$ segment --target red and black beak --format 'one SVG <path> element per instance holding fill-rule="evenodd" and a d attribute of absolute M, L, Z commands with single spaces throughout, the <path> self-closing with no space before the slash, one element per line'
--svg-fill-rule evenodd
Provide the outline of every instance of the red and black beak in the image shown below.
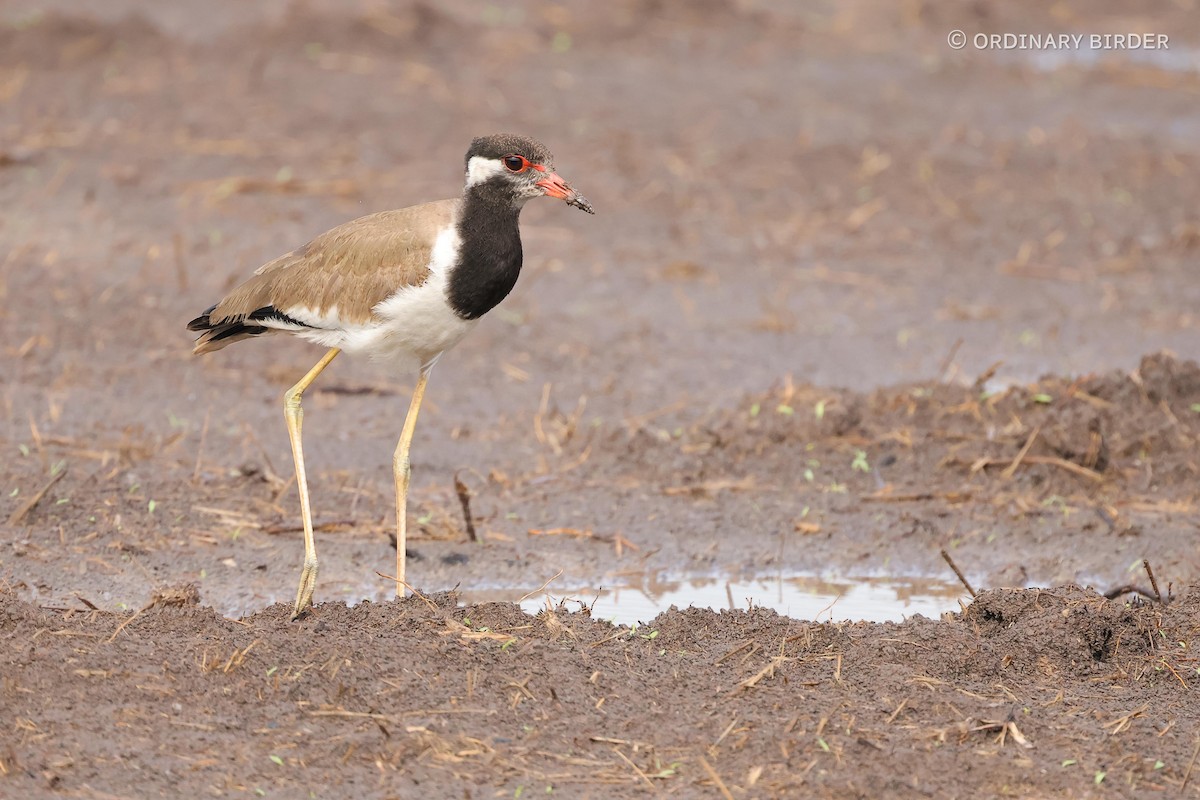
<path fill-rule="evenodd" d="M 547 172 L 545 177 L 535 183 L 543 190 L 545 195 L 565 200 L 568 205 L 574 206 L 590 214 L 594 214 L 594 210 L 586 199 L 567 184 L 557 173 Z M 544 166 L 534 166 L 541 171 L 546 171 Z"/>

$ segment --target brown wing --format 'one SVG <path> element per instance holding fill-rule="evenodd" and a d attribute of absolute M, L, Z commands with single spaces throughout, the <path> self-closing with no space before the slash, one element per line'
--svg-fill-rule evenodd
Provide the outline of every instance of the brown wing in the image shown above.
<path fill-rule="evenodd" d="M 269 308 L 285 314 L 289 309 L 303 308 L 324 314 L 336 305 L 338 320 L 348 323 L 364 323 L 370 321 L 374 307 L 404 286 L 421 284 L 428 276 L 430 255 L 438 232 L 453 221 L 458 200 L 445 200 L 361 217 L 334 228 L 294 251 L 264 265 L 213 308 L 207 315 L 210 326 L 240 321 Z"/>

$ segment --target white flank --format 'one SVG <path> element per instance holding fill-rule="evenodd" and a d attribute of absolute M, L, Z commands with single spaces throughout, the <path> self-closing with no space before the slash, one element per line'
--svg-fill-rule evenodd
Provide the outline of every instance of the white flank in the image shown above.
<path fill-rule="evenodd" d="M 447 291 L 449 273 L 457 258 L 460 240 L 456 227 L 452 225 L 441 231 L 432 250 L 429 264 L 430 274 L 422 284 L 402 288 L 374 307 L 374 319 L 366 323 L 351 325 L 338 320 L 336 306 L 323 315 L 307 308 L 286 309 L 285 314 L 313 328 L 298 328 L 281 323 L 269 326 L 294 332 L 303 338 L 326 347 L 338 347 L 349 353 L 364 353 L 373 359 L 400 362 L 406 367 L 431 365 L 440 354 L 456 345 L 477 322 L 461 318 L 450 308 Z"/>

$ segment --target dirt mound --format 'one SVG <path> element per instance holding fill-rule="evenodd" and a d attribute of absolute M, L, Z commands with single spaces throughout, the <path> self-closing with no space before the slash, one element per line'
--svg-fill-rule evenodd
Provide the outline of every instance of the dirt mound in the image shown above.
<path fill-rule="evenodd" d="M 737 411 L 719 411 L 688 428 L 681 445 L 644 435 L 632 442 L 633 460 L 672 465 L 684 473 L 683 480 L 699 487 L 714 474 L 751 471 L 761 475 L 800 474 L 832 456 L 853 459 L 855 452 L 872 450 L 880 486 L 911 487 L 931 468 L 948 469 L 967 479 L 987 470 L 1016 476 L 1020 485 L 1044 494 L 1103 493 L 1103 487 L 1154 480 L 1156 490 L 1190 497 L 1200 470 L 1193 455 L 1200 436 L 1200 364 L 1163 354 L 1146 357 L 1135 372 L 1071 378 L 1048 376 L 1036 384 L 988 394 L 983 388 L 924 384 L 877 391 L 868 395 L 817 387 L 789 385 L 750 400 Z M 911 464 L 914 457 L 921 460 L 910 469 L 886 469 L 900 460 Z M 859 459 L 856 467 L 869 474 L 871 463 Z"/>
<path fill-rule="evenodd" d="M 983 674 L 1003 674 L 1026 678 L 1035 670 L 1050 679 L 1064 669 L 1080 676 L 1108 673 L 1122 661 L 1143 661 L 1156 647 L 1155 637 L 1159 630 L 1158 607 L 1113 601 L 1076 587 L 1064 587 L 1051 593 L 1038 590 L 996 590 L 980 593 L 963 615 L 963 622 L 973 627 L 979 638 L 980 647 L 963 664 L 964 668 Z"/>

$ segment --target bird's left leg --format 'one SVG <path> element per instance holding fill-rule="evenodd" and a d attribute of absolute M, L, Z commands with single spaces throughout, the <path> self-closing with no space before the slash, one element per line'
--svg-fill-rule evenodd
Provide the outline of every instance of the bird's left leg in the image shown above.
<path fill-rule="evenodd" d="M 410 405 L 394 455 L 393 463 L 396 492 L 396 514 L 397 524 L 395 589 L 397 597 L 403 597 L 405 590 L 406 526 L 407 495 L 409 487 L 411 472 L 409 453 L 417 418 L 425 390 L 428 377 L 433 364 L 429 363 L 422 367 L 419 379 L 414 389 Z"/>
<path fill-rule="evenodd" d="M 284 410 L 294 461 L 297 486 L 300 497 L 304 536 L 305 558 L 293 613 L 294 620 L 311 604 L 318 568 L 301 438 L 303 411 L 301 405 L 302 394 L 323 370 L 341 351 L 333 347 L 303 378 L 286 392 L 284 398 Z"/>

